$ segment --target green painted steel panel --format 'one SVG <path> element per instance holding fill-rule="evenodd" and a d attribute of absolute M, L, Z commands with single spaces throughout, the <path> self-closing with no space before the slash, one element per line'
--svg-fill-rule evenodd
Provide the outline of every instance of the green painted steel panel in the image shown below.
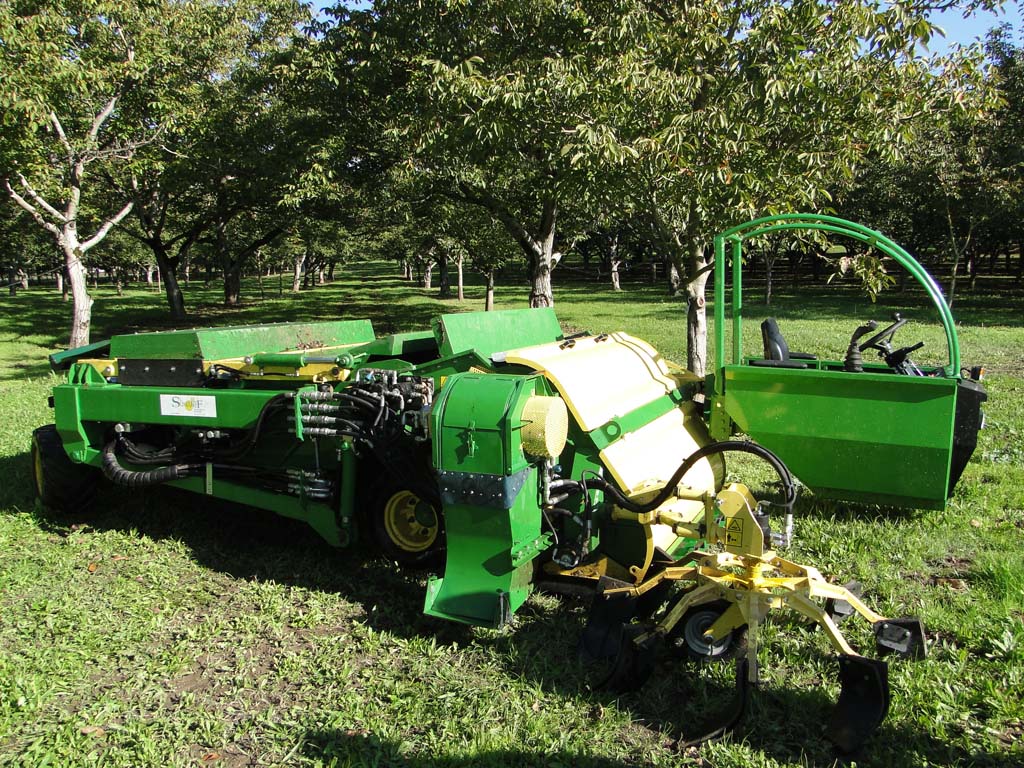
<path fill-rule="evenodd" d="M 443 387 L 432 414 L 434 441 L 433 449 L 435 467 L 452 471 L 508 475 L 525 466 L 525 459 L 519 447 L 518 434 L 519 424 L 514 424 L 510 413 L 516 401 L 523 399 L 524 386 L 529 382 L 531 377 L 490 374 L 465 373 L 451 376 Z"/>
<path fill-rule="evenodd" d="M 441 356 L 447 357 L 473 349 L 486 359 L 496 352 L 557 341 L 564 339 L 560 324 L 552 308 L 529 309 L 466 313 L 445 315 L 433 319 L 433 327 Z"/>
<path fill-rule="evenodd" d="M 537 392 L 547 392 L 542 377 L 463 373 L 451 376 L 439 394 L 431 414 L 434 464 L 439 473 L 444 509 L 447 550 L 444 577 L 430 580 L 424 610 L 431 615 L 482 626 L 499 626 L 523 603 L 532 589 L 533 566 L 531 553 L 547 547 L 541 529 L 538 471 L 525 457 L 520 443 L 521 415 L 526 401 Z M 459 478 L 472 474 L 473 483 L 465 494 L 457 491 Z M 511 485 L 514 498 L 508 501 L 497 501 L 501 489 Z"/>
<path fill-rule="evenodd" d="M 511 509 L 499 509 L 461 504 L 446 505 L 444 511 L 447 545 L 446 565 L 443 577 L 430 579 L 423 612 L 430 615 L 475 625 L 498 627 L 521 606 L 531 592 L 534 567 L 532 558 L 518 566 L 513 563 L 513 552 L 518 546 L 538 540 L 541 536 L 536 469 L 531 469 L 524 486 Z"/>
<path fill-rule="evenodd" d="M 824 496 L 886 504 L 940 509 L 946 506 L 957 380 L 938 377 L 911 377 L 894 374 L 854 373 L 808 369 L 782 369 L 736 365 L 724 367 L 724 407 L 740 430 L 779 455 L 804 484 Z"/>
<path fill-rule="evenodd" d="M 628 413 L 610 420 L 596 429 L 587 434 L 598 450 L 603 450 L 624 436 L 641 428 L 679 407 L 688 401 L 687 397 L 679 389 L 657 398 L 642 406 Z"/>
<path fill-rule="evenodd" d="M 117 358 L 166 359 L 200 359 L 211 360 L 240 357 L 257 353 L 366 343 L 374 341 L 374 332 L 370 320 L 352 320 L 309 323 L 282 323 L 261 325 L 195 329 L 121 335 L 112 338 L 110 355 Z"/>
<path fill-rule="evenodd" d="M 56 372 L 67 368 L 77 360 L 88 357 L 101 357 L 105 355 L 110 346 L 110 340 L 104 340 L 87 345 L 52 354 L 48 358 L 51 369 Z"/>
<path fill-rule="evenodd" d="M 253 425 L 259 413 L 268 400 L 279 394 L 280 390 L 244 389 L 209 389 L 158 387 L 124 387 L 117 385 L 97 387 L 82 387 L 74 385 L 59 385 L 53 389 L 58 421 L 73 399 L 81 420 L 108 422 L 126 422 L 144 424 L 164 424 L 218 428 L 247 428 Z M 168 412 L 173 408 L 162 404 L 161 396 L 178 396 L 185 399 L 210 398 L 215 404 L 216 416 L 180 415 Z"/>
<path fill-rule="evenodd" d="M 383 336 L 354 351 L 360 354 L 387 357 L 398 357 L 432 352 L 436 358 L 437 346 L 433 331 L 419 331 Z"/>

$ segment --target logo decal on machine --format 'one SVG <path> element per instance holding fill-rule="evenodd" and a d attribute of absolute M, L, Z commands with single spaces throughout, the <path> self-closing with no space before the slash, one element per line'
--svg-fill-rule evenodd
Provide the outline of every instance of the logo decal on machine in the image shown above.
<path fill-rule="evenodd" d="M 182 416 L 204 418 L 215 418 L 217 415 L 216 400 L 215 396 L 205 396 L 170 394 L 160 394 L 160 414 L 166 416 Z"/>

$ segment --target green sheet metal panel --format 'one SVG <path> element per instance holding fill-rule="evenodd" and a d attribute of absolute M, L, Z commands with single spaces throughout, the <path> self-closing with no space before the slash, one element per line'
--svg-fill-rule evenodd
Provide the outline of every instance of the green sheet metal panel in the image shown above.
<path fill-rule="evenodd" d="M 444 576 L 430 578 L 424 605 L 425 614 L 474 625 L 500 627 L 525 601 L 531 592 L 534 570 L 533 556 L 517 564 L 513 551 L 517 545 L 541 540 L 540 519 L 536 490 L 538 483 L 536 469 L 530 468 L 523 488 L 510 509 L 497 509 L 465 504 L 446 504 L 444 510 L 446 534 L 448 543 Z"/>
<path fill-rule="evenodd" d="M 508 475 L 522 467 L 526 463 L 518 446 L 518 432 L 514 430 L 509 413 L 513 405 L 521 396 L 527 377 L 492 374 L 465 373 L 449 377 L 432 412 L 432 431 L 435 436 L 433 447 L 435 467 L 452 471 Z"/>
<path fill-rule="evenodd" d="M 211 360 L 240 357 L 261 352 L 274 352 L 367 343 L 375 340 L 372 324 L 366 319 L 360 320 L 301 323 L 283 323 L 260 325 L 194 329 L 122 335 L 112 337 L 110 355 L 117 358 L 166 359 L 198 359 Z"/>
<path fill-rule="evenodd" d="M 427 354 L 437 357 L 437 346 L 433 331 L 417 331 L 390 335 L 381 337 L 355 350 L 360 354 L 378 357 L 398 357 Z"/>
<path fill-rule="evenodd" d="M 447 545 L 444 577 L 430 579 L 423 612 L 454 621 L 485 626 L 501 626 L 526 599 L 532 588 L 533 558 L 550 544 L 541 529 L 538 471 L 523 454 L 520 438 L 522 408 L 531 395 L 546 389 L 541 376 L 458 373 L 448 379 L 436 400 L 431 415 L 431 430 L 434 437 L 433 455 L 443 502 Z"/>
<path fill-rule="evenodd" d="M 801 481 L 819 495 L 867 502 L 936 509 L 944 508 L 947 495 L 957 380 L 934 377 L 911 377 L 892 374 L 853 373 L 807 369 L 786 369 L 733 365 L 724 367 L 724 407 L 739 429 L 780 456 Z"/>
<path fill-rule="evenodd" d="M 445 315 L 434 318 L 433 325 L 441 356 L 447 357 L 473 349 L 486 359 L 494 353 L 514 348 L 522 348 L 564 339 L 560 325 L 552 308 L 530 309 L 464 313 Z"/>

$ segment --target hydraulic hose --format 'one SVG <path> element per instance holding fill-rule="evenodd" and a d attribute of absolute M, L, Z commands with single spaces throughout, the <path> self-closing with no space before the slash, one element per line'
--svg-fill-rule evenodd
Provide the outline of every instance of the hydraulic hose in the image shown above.
<path fill-rule="evenodd" d="M 101 466 L 103 474 L 113 483 L 131 488 L 140 488 L 159 484 L 188 477 L 198 469 L 198 465 L 180 464 L 161 467 L 149 470 L 140 471 L 128 470 L 121 465 L 115 451 L 117 441 L 111 441 L 105 445 L 101 455 Z"/>
<path fill-rule="evenodd" d="M 628 498 L 616 487 L 603 478 L 594 478 L 587 481 L 589 487 L 600 488 L 613 498 L 616 504 L 629 511 L 640 514 L 650 512 L 659 507 L 673 495 L 678 484 L 688 471 L 694 467 L 698 461 L 713 455 L 730 452 L 750 453 L 766 461 L 777 473 L 783 485 L 784 499 L 783 506 L 790 508 L 796 499 L 796 486 L 791 474 L 782 461 L 772 452 L 758 444 L 746 441 L 731 440 L 711 443 L 700 448 L 685 459 L 659 493 L 651 500 L 643 504 L 635 502 Z M 561 488 L 564 481 L 556 481 Z"/>

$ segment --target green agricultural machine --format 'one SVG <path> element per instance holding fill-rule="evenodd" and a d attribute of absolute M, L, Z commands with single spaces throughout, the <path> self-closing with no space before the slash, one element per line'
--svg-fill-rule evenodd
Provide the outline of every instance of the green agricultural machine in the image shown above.
<path fill-rule="evenodd" d="M 829 733 L 841 750 L 853 750 L 879 725 L 890 705 L 886 663 L 857 653 L 838 629 L 838 619 L 855 613 L 872 624 L 879 653 L 919 656 L 926 648 L 919 620 L 878 616 L 851 591 L 828 583 L 816 570 L 784 559 L 773 549 L 788 543 L 797 488 L 791 469 L 813 492 L 858 501 L 942 508 L 975 445 L 984 393 L 976 375 L 962 375 L 953 320 L 934 283 L 909 255 L 875 232 L 836 219 L 803 216 L 754 221 L 718 237 L 715 312 L 718 367 L 708 381 L 672 365 L 647 343 L 622 332 L 565 335 L 551 309 L 440 315 L 429 330 L 376 337 L 368 320 L 263 325 L 134 334 L 54 355 L 50 362 L 68 376 L 51 395 L 56 423 L 35 430 L 32 454 L 37 491 L 44 505 L 64 510 L 84 507 L 101 477 L 129 489 L 161 484 L 241 503 L 305 521 L 335 547 L 371 540 L 399 564 L 431 568 L 423 611 L 454 622 L 502 627 L 538 585 L 588 585 L 596 595 L 580 650 L 605 662 L 607 685 L 623 690 L 643 683 L 663 643 L 691 658 L 718 659 L 737 654 L 738 702 L 720 731 L 740 718 L 750 682 L 757 682 L 757 628 L 771 610 L 789 608 L 819 624 L 836 650 L 842 690 Z M 910 270 L 939 308 L 949 344 L 949 365 L 921 369 L 890 342 L 902 319 L 879 331 L 872 325 L 857 328 L 845 361 L 820 360 L 791 353 L 774 322 L 763 326 L 764 355 L 744 357 L 740 342 L 742 242 L 747 238 L 796 227 L 820 229 L 869 242 Z M 773 533 L 766 500 L 757 500 L 743 484 L 726 482 L 725 457 L 738 452 L 759 456 L 779 478 L 784 526 Z M 733 360 L 725 358 L 726 263 L 732 257 Z M 862 360 L 868 349 L 880 352 L 880 363 Z"/>

